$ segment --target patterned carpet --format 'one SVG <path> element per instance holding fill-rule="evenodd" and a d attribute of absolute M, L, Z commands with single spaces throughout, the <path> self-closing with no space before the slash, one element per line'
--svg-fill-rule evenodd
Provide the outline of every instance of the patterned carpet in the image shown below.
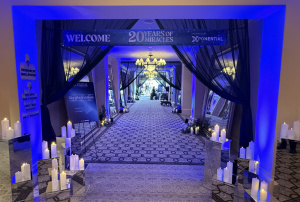
<path fill-rule="evenodd" d="M 207 202 L 211 201 L 211 192 L 202 187 L 204 174 L 204 166 L 194 165 L 173 165 L 127 164 L 108 164 L 90 163 L 86 171 L 86 180 L 85 178 L 87 192 L 84 196 L 78 197 L 72 197 L 72 201 L 83 202 Z"/>
<path fill-rule="evenodd" d="M 204 165 L 204 149 L 203 145 L 195 135 L 187 134 L 183 134 L 179 131 L 186 125 L 178 115 L 171 113 L 171 107 L 163 106 L 160 105 L 160 101 L 141 97 L 141 100 L 135 102 L 130 108 L 130 112 L 122 115 L 113 126 L 111 126 L 89 150 L 84 156 L 86 162 L 132 163 L 147 163 L 178 164 L 176 165 L 183 164 Z"/>

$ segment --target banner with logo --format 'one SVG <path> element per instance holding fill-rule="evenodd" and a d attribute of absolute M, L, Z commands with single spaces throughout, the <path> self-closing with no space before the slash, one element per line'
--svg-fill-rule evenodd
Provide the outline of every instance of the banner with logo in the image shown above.
<path fill-rule="evenodd" d="M 145 46 L 152 45 L 156 46 L 167 45 L 225 45 L 227 41 L 227 30 L 204 30 L 199 30 L 94 30 L 90 31 L 76 30 L 64 30 L 63 33 L 64 46 Z"/>
<path fill-rule="evenodd" d="M 80 82 L 75 85 L 72 89 L 70 89 L 66 95 L 68 116 L 71 122 L 73 123 L 88 122 L 97 121 L 99 120 L 98 115 L 97 106 L 95 96 L 93 83 L 91 82 Z"/>

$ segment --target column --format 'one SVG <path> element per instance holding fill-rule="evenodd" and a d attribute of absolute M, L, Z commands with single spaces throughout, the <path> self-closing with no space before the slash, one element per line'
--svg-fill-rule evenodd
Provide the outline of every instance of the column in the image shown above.
<path fill-rule="evenodd" d="M 173 88 L 172 87 L 172 92 L 170 93 L 172 93 L 171 97 L 172 101 L 171 102 L 173 106 L 177 106 L 177 103 L 175 103 L 175 99 L 176 101 L 175 96 L 175 90 L 177 89 Z M 172 81 L 171 81 L 175 86 L 176 82 L 175 84 L 176 79 L 175 81 L 176 73 L 175 66 L 173 66 L 172 71 L 171 69 L 173 76 L 172 77 Z"/>
<path fill-rule="evenodd" d="M 136 96 L 136 80 L 134 80 L 133 83 L 133 100 L 135 100 Z M 134 72 L 134 78 L 136 78 L 137 74 L 137 72 Z"/>
<path fill-rule="evenodd" d="M 96 100 L 98 111 L 98 113 L 101 108 L 103 104 L 104 105 L 106 109 L 106 112 L 107 116 L 108 116 L 110 112 L 109 107 L 109 86 L 108 67 L 108 56 L 106 56 L 98 63 L 92 71 L 93 71 L 93 78 L 94 88 Z"/>
<path fill-rule="evenodd" d="M 182 111 L 182 116 L 185 118 L 189 118 L 191 114 L 191 104 L 192 86 L 192 74 L 183 64 L 182 71 L 182 85 L 181 99 L 182 107 L 181 105 Z"/>
<path fill-rule="evenodd" d="M 191 103 L 191 115 L 190 117 L 191 121 L 195 121 L 197 119 L 202 118 L 205 114 L 205 109 L 206 99 L 209 91 L 207 87 L 193 75 L 192 78 L 192 84 Z"/>
<path fill-rule="evenodd" d="M 120 73 L 119 62 L 116 58 L 112 58 L 111 63 L 113 74 L 113 82 L 112 84 L 114 88 L 114 93 L 116 105 L 116 109 L 118 113 L 120 109 Z"/>

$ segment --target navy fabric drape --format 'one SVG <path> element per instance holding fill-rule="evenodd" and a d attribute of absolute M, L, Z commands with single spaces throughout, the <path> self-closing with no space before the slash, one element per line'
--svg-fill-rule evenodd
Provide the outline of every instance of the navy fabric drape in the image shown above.
<path fill-rule="evenodd" d="M 184 45 L 172 46 L 177 55 L 184 64 L 195 76 L 201 82 L 210 89 L 223 98 L 242 105 L 243 109 L 240 131 L 240 146 L 246 147 L 253 138 L 252 119 L 252 115 L 250 105 L 250 72 L 249 49 L 248 20 L 244 19 L 238 20 L 193 20 L 155 20 L 161 29 L 228 29 L 228 41 L 226 45 L 222 46 L 190 46 Z"/>
<path fill-rule="evenodd" d="M 49 141 L 55 141 L 56 137 L 53 129 L 51 123 L 49 111 L 47 105 L 59 100 L 63 98 L 66 93 L 77 83 L 91 71 L 107 54 L 113 47 L 96 46 L 90 47 L 72 47 L 72 51 L 78 53 L 82 54 L 84 58 L 79 67 L 79 71 L 70 81 L 66 82 L 66 80 L 68 73 L 64 73 L 64 62 L 62 57 L 63 51 L 61 46 L 62 42 L 62 30 L 67 29 L 78 29 L 82 30 L 95 29 L 130 29 L 138 20 L 72 20 L 60 21 L 51 20 L 49 21 L 43 21 L 42 30 L 41 66 L 42 100 L 41 110 L 42 128 L 42 132 L 43 140 Z M 71 61 L 75 63 L 79 61 Z"/>
<path fill-rule="evenodd" d="M 121 70 L 120 74 L 121 78 L 121 86 L 120 90 L 123 90 L 129 87 L 132 82 L 136 80 L 143 71 L 144 71 L 145 67 L 136 66 L 135 63 L 133 66 L 132 63 L 126 62 L 121 63 L 124 67 L 125 65 L 125 72 Z M 136 72 L 136 76 L 134 76 L 134 72 Z"/>
<path fill-rule="evenodd" d="M 162 69 L 159 67 L 158 66 L 155 70 L 157 73 L 158 74 L 157 77 L 158 78 L 164 81 L 172 87 L 178 90 L 181 90 L 181 66 L 182 66 L 181 62 L 167 62 L 166 66 L 174 65 L 175 67 L 175 82 L 174 82 L 170 80 L 158 70 Z"/>

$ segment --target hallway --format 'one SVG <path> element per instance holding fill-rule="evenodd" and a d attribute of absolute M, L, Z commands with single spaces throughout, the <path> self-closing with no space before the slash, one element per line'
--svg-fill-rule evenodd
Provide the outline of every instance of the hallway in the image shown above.
<path fill-rule="evenodd" d="M 150 100 L 149 97 L 141 97 L 141 99 L 130 106 L 129 113 L 122 114 L 120 118 L 107 130 L 102 134 L 99 140 L 94 143 L 94 144 L 84 156 L 86 162 L 102 162 L 125 163 L 151 163 L 200 165 L 204 165 L 204 150 L 203 145 L 195 135 L 187 134 L 182 134 L 180 131 L 185 125 L 181 117 L 176 114 L 171 113 L 171 107 L 161 106 L 159 100 Z"/>

